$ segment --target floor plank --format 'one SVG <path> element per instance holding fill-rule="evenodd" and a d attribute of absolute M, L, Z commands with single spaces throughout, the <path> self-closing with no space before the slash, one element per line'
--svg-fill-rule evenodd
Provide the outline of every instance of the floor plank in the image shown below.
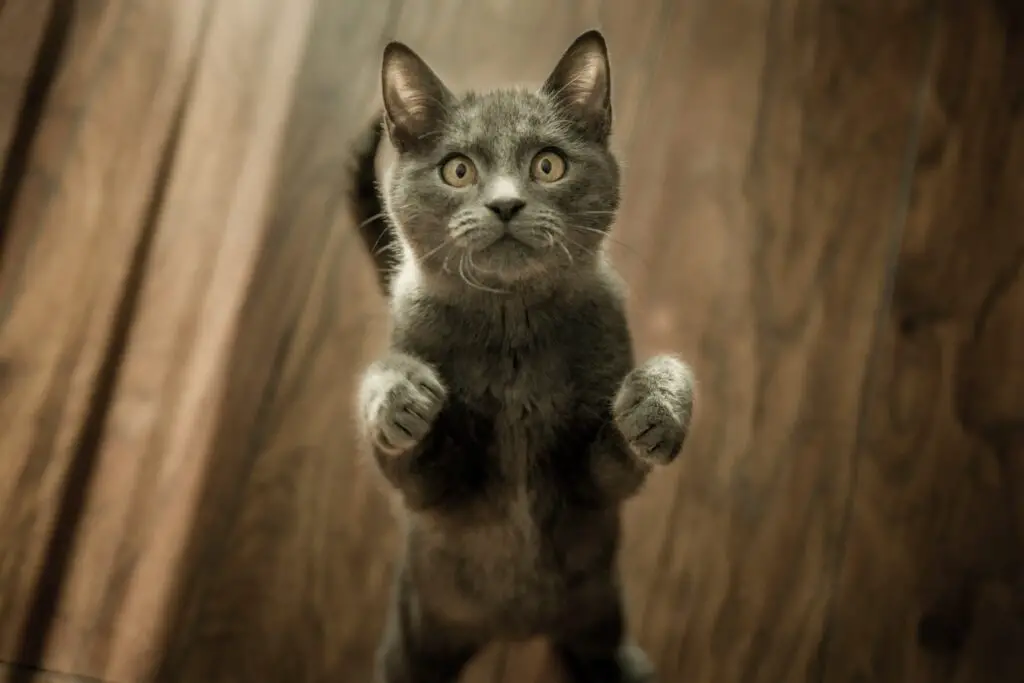
<path fill-rule="evenodd" d="M 816 680 L 851 477 L 859 401 L 877 312 L 886 302 L 886 267 L 906 195 L 902 185 L 928 36 L 927 2 L 837 4 L 804 0 L 783 0 L 773 3 L 721 2 L 687 3 L 690 29 L 666 49 L 656 77 L 664 90 L 630 152 L 634 173 L 642 159 L 649 181 L 635 183 L 627 201 L 638 207 L 623 224 L 623 239 L 631 239 L 650 262 L 628 273 L 634 288 L 634 328 L 644 351 L 678 347 L 693 360 L 701 384 L 698 421 L 684 463 L 654 483 L 634 507 L 626 563 L 640 638 L 655 655 L 667 680 L 771 682 Z"/>
<path fill-rule="evenodd" d="M 43 41 L 54 0 L 44 0 L 32 2 L 13 2 L 9 1 L 0 4 L 0 100 L 3 104 L 0 108 L 0 160 L 6 160 L 22 113 L 25 94 L 40 57 L 40 47 Z"/>
<path fill-rule="evenodd" d="M 225 376 L 236 339 L 236 327 L 265 235 L 268 190 L 276 180 L 279 148 L 311 16 L 313 1 L 235 0 L 213 4 L 187 107 L 183 109 L 175 154 L 168 159 L 162 207 L 155 221 L 146 274 L 138 286 L 134 322 L 128 336 L 98 450 L 96 481 L 83 512 L 74 565 L 67 578 L 65 594 L 44 661 L 46 667 L 124 682 L 148 680 L 162 644 L 164 618 L 173 601 L 181 555 L 194 519 L 196 501 L 206 469 L 217 453 L 212 444 L 223 399 Z M 155 15 L 136 30 L 149 36 L 161 30 Z"/>
<path fill-rule="evenodd" d="M 111 0 L 82 6 L 68 30 L 67 43 L 12 211 L 4 231 L 4 249 L 0 257 L 0 362 L 3 386 L 0 396 L 0 608 L 0 660 L 36 662 L 59 594 L 91 469 L 89 449 L 95 425 L 91 405 L 95 393 L 100 392 L 112 366 L 109 350 L 137 245 L 144 234 L 144 217 L 157 169 L 188 74 L 202 3 L 189 0 L 177 4 L 177 34 L 138 29 L 163 22 L 168 13 L 160 0 Z"/>
<path fill-rule="evenodd" d="M 828 572 L 837 539 L 861 377 L 873 319 L 883 293 L 886 237 L 895 227 L 899 197 L 898 184 L 913 113 L 913 83 L 921 74 L 924 30 L 914 36 L 896 21 L 890 41 L 906 53 L 902 67 L 879 83 L 875 70 L 841 84 L 840 99 L 824 91 L 843 60 L 866 46 L 866 23 L 848 42 L 833 44 L 810 85 L 799 82 L 801 47 L 817 45 L 818 30 L 839 30 L 841 17 L 803 4 L 770 18 L 767 6 L 696 4 L 669 14 L 669 39 L 654 56 L 650 106 L 636 113 L 645 129 L 631 136 L 627 157 L 631 192 L 618 238 L 640 253 L 625 269 L 636 283 L 633 309 L 642 348 L 683 348 L 716 382 L 703 399 L 706 411 L 747 409 L 747 436 L 699 437 L 691 449 L 696 465 L 669 473 L 632 510 L 627 572 L 634 590 L 638 629 L 670 678 L 687 674 L 701 680 L 770 680 L 807 669 L 814 658 L 832 578 Z M 372 478 L 345 457 L 349 438 L 338 429 L 349 408 L 350 384 L 320 377 L 353 377 L 380 339 L 379 301 L 373 303 L 372 279 L 358 274 L 347 281 L 347 310 L 324 319 L 330 279 L 318 284 L 282 367 L 314 374 L 267 408 L 265 423 L 276 426 L 256 456 L 229 536 L 247 543 L 221 551 L 217 573 L 206 572 L 205 599 L 181 633 L 204 634 L 171 680 L 236 680 L 272 666 L 294 680 L 325 680 L 344 671 L 355 678 L 368 674 L 380 621 L 394 536 Z M 396 33 L 422 50 L 440 72 L 458 71 L 467 86 L 499 78 L 523 78 L 542 52 L 531 53 L 522 75 L 500 66 L 501 45 L 520 38 L 503 26 L 503 35 L 478 32 L 447 53 L 453 25 L 440 15 L 494 25 L 495 5 L 477 5 L 468 18 L 452 2 L 432 11 L 430 29 L 417 41 L 418 14 L 402 13 Z M 779 508 L 774 523 L 761 530 L 753 506 L 768 507 L 775 479 L 817 471 L 778 494 L 822 518 L 817 527 L 790 532 L 791 511 Z M 543 675 L 544 664 L 517 651 L 483 658 L 466 678 L 474 682 Z M 762 310 L 751 310 L 751 294 L 786 274 L 788 244 L 808 241 L 801 273 Z M 805 406 L 793 391 L 809 361 L 818 369 L 852 363 Z M 760 107 L 757 98 L 767 34 L 780 51 L 796 35 L 805 42 L 780 56 Z M 830 157 L 867 142 L 875 156 L 863 156 L 873 182 L 864 184 L 857 168 L 833 168 Z M 776 638 L 789 646 L 774 658 L 771 638 L 747 651 L 739 634 L 783 619 Z M 758 347 L 722 352 L 724 341 L 737 335 L 735 325 L 752 314 Z M 758 423 L 755 403 L 774 391 L 791 393 L 770 421 Z M 690 607 L 706 618 L 678 619 L 679 591 L 717 599 Z M 804 586 L 786 576 L 791 558 L 806 544 L 817 551 L 804 557 Z M 461 62 L 475 40 L 497 48 L 491 61 Z M 760 352 L 765 383 L 751 387 L 744 358 Z M 552 55 L 577 29 L 548 27 L 549 34 L 532 38 L 552 43 Z M 335 333 L 336 346 L 309 348 L 317 323 Z M 253 602 L 255 594 L 279 595 L 300 585 L 303 595 L 292 602 Z M 733 254 L 743 254 L 742 266 L 727 272 L 746 281 L 710 276 Z M 762 566 L 773 561 L 779 570 L 766 578 L 739 576 L 743 566 Z M 749 186 L 757 199 L 747 208 L 744 193 L 749 154 L 759 144 Z M 683 136 L 673 132 L 679 121 L 656 122 L 658 110 L 683 112 Z M 849 210 L 876 232 L 847 233 Z M 700 472 L 717 480 L 718 490 L 686 481 Z M 729 587 L 757 585 L 758 605 Z M 661 283 L 640 276 L 681 271 L 676 281 Z M 823 136 L 830 147 L 801 148 L 809 135 Z M 851 254 L 849 263 L 836 264 L 839 239 Z M 799 297 L 813 281 L 818 297 L 804 303 Z M 818 464 L 820 451 L 839 451 L 834 461 Z M 777 613 L 781 600 L 795 598 L 789 615 Z M 717 624 L 719 610 L 730 610 L 731 627 Z M 772 467 L 785 456 L 798 459 L 781 472 Z M 677 300 L 678 291 L 700 292 L 701 299 Z M 709 645 L 733 656 L 702 657 Z M 795 443 L 785 432 L 794 426 L 806 426 Z M 332 583 L 328 567 L 346 576 L 341 586 Z M 663 236 L 667 215 L 681 229 Z M 793 103 L 789 88 L 802 87 L 803 100 Z M 803 343 L 788 350 L 782 332 Z M 732 508 L 728 490 L 746 495 Z M 842 113 L 877 109 L 874 118 Z M 839 427 L 837 436 L 816 426 L 823 423 Z M 766 243 L 759 232 L 770 230 L 777 241 Z M 770 377 L 780 362 L 788 375 Z M 732 570 L 719 564 L 727 557 L 737 563 Z M 332 652 L 329 638 L 345 644 Z M 672 268 L 662 255 L 678 257 Z"/>
<path fill-rule="evenodd" d="M 894 229 L 900 195 L 897 189 L 913 112 L 913 83 L 921 74 L 924 30 L 910 38 L 897 21 L 889 36 L 906 54 L 900 69 L 878 82 L 875 70 L 841 84 L 840 99 L 825 90 L 842 61 L 867 45 L 866 23 L 849 42 L 835 44 L 810 84 L 800 83 L 802 48 L 815 47 L 819 30 L 839 31 L 841 16 L 799 5 L 772 19 L 766 5 L 725 6 L 707 3 L 673 10 L 666 25 L 672 39 L 653 51 L 652 105 L 636 112 L 644 131 L 631 135 L 627 158 L 631 191 L 618 239 L 633 246 L 634 315 L 643 348 L 683 348 L 716 380 L 705 405 L 747 411 L 748 435 L 696 438 L 693 466 L 667 474 L 632 511 L 627 572 L 634 590 L 638 629 L 658 656 L 666 675 L 726 680 L 763 669 L 764 680 L 806 669 L 814 658 L 827 599 L 854 427 L 857 401 L 874 314 L 883 292 L 886 236 Z M 203 633 L 199 642 L 170 648 L 192 652 L 167 680 L 235 680 L 274 666 L 294 680 L 328 680 L 343 660 L 350 677 L 367 675 L 380 622 L 394 535 L 372 477 L 345 458 L 350 437 L 338 431 L 349 410 L 350 383 L 328 378 L 353 377 L 379 341 L 381 310 L 364 267 L 346 281 L 348 311 L 323 308 L 332 280 L 318 284 L 281 364 L 305 379 L 280 371 L 290 390 L 268 406 L 264 424 L 276 426 L 252 460 L 245 491 L 227 535 L 247 543 L 221 550 L 217 567 L 186 594 L 206 596 L 180 633 Z M 396 34 L 417 46 L 441 72 L 459 72 L 466 86 L 502 77 L 523 78 L 542 52 L 531 53 L 520 76 L 497 59 L 461 62 L 474 41 L 499 47 L 519 37 L 478 32 L 447 53 L 454 24 L 438 17 L 473 18 L 478 26 L 494 24 L 495 5 L 476 5 L 469 17 L 445 3 L 417 42 L 415 14 L 402 13 Z M 758 529 L 749 494 L 803 470 L 820 472 L 778 494 L 825 518 L 815 529 L 789 532 L 790 512 L 780 508 L 768 530 Z M 799 659 L 791 661 L 792 646 L 773 658 L 768 643 L 723 659 L 699 656 L 708 645 L 730 652 L 743 626 L 757 630 L 763 618 L 777 624 L 777 591 L 796 603 L 777 640 L 804 644 Z M 543 663 L 516 652 L 480 660 L 467 679 L 477 681 L 541 675 Z M 799 276 L 765 305 L 784 309 L 751 311 L 751 295 L 771 277 L 785 277 L 787 245 L 810 240 Z M 758 324 L 744 331 L 760 340 L 765 383 L 752 387 L 744 365 L 750 346 L 722 356 L 720 348 L 751 313 Z M 720 581 L 740 581 L 719 563 L 731 554 L 738 567 L 773 561 L 779 569 L 774 575 L 742 584 L 759 586 L 760 603 L 750 612 L 745 597 Z M 742 620 L 722 630 L 714 601 L 691 609 L 713 610 L 684 634 L 677 610 L 684 596 L 700 595 L 702 584 Z M 795 392 L 807 361 L 819 368 L 852 363 L 805 406 Z M 760 109 L 757 98 L 767 34 L 780 51 L 796 34 L 803 42 L 783 56 Z M 867 142 L 875 156 L 863 155 L 873 184 L 861 180 L 862 168 L 832 167 L 830 157 Z M 818 552 L 804 558 L 804 594 L 788 595 L 787 561 L 808 543 Z M 757 424 L 756 395 L 776 391 L 792 394 L 771 421 Z M 754 166 L 749 184 L 759 203 L 747 208 L 743 191 L 753 145 L 763 159 L 782 155 L 776 166 Z M 795 448 L 786 431 L 794 424 L 806 426 L 795 444 L 800 459 L 780 472 L 771 467 Z M 711 276 L 734 252 L 748 259 L 730 273 L 746 282 Z M 536 40 L 551 41 L 553 54 L 578 28 L 550 29 Z M 702 472 L 719 486 L 703 493 L 683 476 Z M 278 595 L 301 585 L 294 602 L 251 600 L 258 593 Z M 851 209 L 876 232 L 846 233 Z M 683 112 L 684 135 L 676 135 L 677 120 L 658 122 L 658 110 Z M 812 281 L 819 297 L 786 311 Z M 831 147 L 802 149 L 803 136 L 824 136 Z M 671 271 L 684 275 L 664 284 L 640 276 Z M 335 347 L 306 340 L 314 332 L 335 335 Z M 734 510 L 727 505 L 729 486 L 746 495 Z M 851 252 L 850 263 L 837 264 L 838 239 Z M 779 327 L 805 345 L 787 350 Z M 839 451 L 834 462 L 817 464 L 820 451 Z M 677 300 L 678 291 L 700 292 L 702 300 Z M 778 241 L 766 244 L 759 232 L 770 228 Z M 770 204 L 774 195 L 809 199 Z M 746 526 L 716 525 L 746 515 Z M 663 238 L 666 219 L 682 227 Z M 838 437 L 819 428 L 820 423 L 839 426 Z M 874 118 L 842 113 L 878 109 Z M 792 87 L 802 87 L 802 101 L 792 102 Z M 260 658 L 242 657 L 260 643 Z M 788 375 L 770 377 L 781 361 Z M 732 483 L 731 467 L 747 465 Z M 809 626 L 803 622 L 807 606 L 814 612 Z M 757 132 L 761 110 L 768 130 Z M 704 327 L 703 338 L 686 336 Z M 771 503 L 766 489 L 760 507 Z"/>
<path fill-rule="evenodd" d="M 1024 652 L 1024 620 L 1013 628 L 1014 597 L 1024 545 L 1013 529 L 1013 506 L 1023 490 L 1024 471 L 1014 469 L 1024 423 L 1024 336 L 1020 313 L 1024 308 L 1024 196 L 1024 117 L 1020 105 L 1024 45 L 991 2 L 961 3 L 942 2 L 930 74 L 923 95 L 923 127 L 914 166 L 911 205 L 897 262 L 892 310 L 884 320 L 866 402 L 864 432 L 858 462 L 858 478 L 828 660 L 826 683 L 868 680 L 957 681 L 961 683 L 1010 683 L 1024 677 L 1024 653 L 1014 659 L 1011 651 Z"/>
<path fill-rule="evenodd" d="M 1024 666 L 1024 308 L 1024 87 L 1024 12 L 1012 1 L 639 0 L 434 0 L 175 0 L 50 0 L 75 9 L 55 34 L 44 1 L 0 0 L 0 154 L 22 139 L 25 171 L 4 176 L 1 194 L 0 333 L 0 662 L 17 660 L 79 677 L 0 666 L 2 683 L 226 683 L 368 681 L 399 535 L 377 477 L 355 453 L 351 414 L 354 378 L 384 342 L 385 307 L 345 203 L 349 143 L 378 107 L 380 50 L 391 37 L 407 41 L 457 88 L 540 81 L 575 34 L 600 25 L 612 49 L 618 147 L 625 161 L 625 200 L 612 253 L 632 287 L 630 309 L 640 354 L 678 350 L 694 363 L 701 385 L 697 422 L 683 461 L 660 473 L 630 506 L 623 559 L 633 629 L 668 681 L 719 683 L 1019 683 Z M 557 682 L 541 643 L 493 648 L 475 663 L 463 683 Z M 22 96 L 47 39 L 56 71 L 35 136 L 16 136 Z"/>
<path fill-rule="evenodd" d="M 392 532 L 386 512 L 378 499 L 375 514 L 362 515 L 362 501 L 372 489 L 352 460 L 348 434 L 350 382 L 382 304 L 367 260 L 349 220 L 345 185 L 350 164 L 348 145 L 376 109 L 380 52 L 394 30 L 400 3 L 320 1 L 315 11 L 307 51 L 297 77 L 292 111 L 284 133 L 276 188 L 270 188 L 266 238 L 241 320 L 228 374 L 226 406 L 212 450 L 217 456 L 200 494 L 194 530 L 186 548 L 181 584 L 155 680 L 168 682 L 277 680 L 304 681 L 349 680 L 350 660 L 378 622 L 379 598 L 371 585 L 384 582 L 384 553 L 363 553 L 367 538 L 385 543 Z"/>
<path fill-rule="evenodd" d="M 18 667 L 0 663 L 0 683 L 108 683 L 98 679 L 51 672 L 27 667 Z"/>

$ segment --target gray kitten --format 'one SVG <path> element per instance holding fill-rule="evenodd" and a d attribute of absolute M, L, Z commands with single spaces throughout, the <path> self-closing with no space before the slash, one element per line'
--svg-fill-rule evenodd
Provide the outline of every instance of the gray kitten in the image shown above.
<path fill-rule="evenodd" d="M 504 90 L 455 96 L 413 51 L 399 42 L 387 45 L 383 58 L 384 127 L 399 155 L 385 182 L 384 200 L 394 235 L 376 214 L 372 159 L 379 133 L 365 144 L 354 195 L 365 224 L 395 244 L 394 272 L 381 277 L 390 292 L 392 329 L 389 351 L 364 372 L 357 400 L 362 432 L 384 477 L 400 494 L 406 514 L 405 548 L 376 675 L 381 683 L 453 683 L 470 658 L 491 640 L 547 636 L 573 683 L 634 683 L 653 680 L 653 668 L 644 653 L 628 643 L 616 564 L 622 502 L 637 492 L 653 467 L 671 462 L 680 452 L 690 424 L 694 382 L 689 366 L 672 356 L 658 356 L 635 368 L 622 285 L 604 253 L 604 243 L 619 202 L 619 168 L 607 145 L 611 129 L 610 69 L 604 37 L 592 30 L 573 42 L 539 92 Z"/>

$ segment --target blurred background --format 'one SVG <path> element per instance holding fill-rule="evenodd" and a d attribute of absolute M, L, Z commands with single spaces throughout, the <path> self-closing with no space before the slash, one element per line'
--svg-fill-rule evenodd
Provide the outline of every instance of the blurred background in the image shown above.
<path fill-rule="evenodd" d="M 383 344 L 385 306 L 345 201 L 350 144 L 379 106 L 379 62 L 384 43 L 396 37 L 414 47 L 455 89 L 541 82 L 577 33 L 600 26 L 610 45 L 616 118 L 614 144 L 625 164 L 625 201 L 611 251 L 631 287 L 631 314 L 640 354 L 677 350 L 693 363 L 701 385 L 698 420 L 683 459 L 657 475 L 629 508 L 623 563 L 633 631 L 661 668 L 663 683 L 1021 683 L 1024 673 L 1024 2 L 987 0 L 0 0 L 0 679 L 6 683 L 352 683 L 368 681 L 399 536 L 377 478 L 354 451 L 351 400 L 355 375 Z M 471 683 L 556 683 L 541 643 L 488 650 L 465 677 Z"/>

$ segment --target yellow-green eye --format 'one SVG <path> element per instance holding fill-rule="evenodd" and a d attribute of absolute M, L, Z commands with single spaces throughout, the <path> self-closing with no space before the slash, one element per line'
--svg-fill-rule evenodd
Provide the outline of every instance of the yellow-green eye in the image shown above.
<path fill-rule="evenodd" d="M 531 176 L 536 180 L 540 182 L 551 183 L 555 182 L 563 178 L 566 172 L 567 165 L 563 156 L 552 150 L 544 150 L 537 154 L 531 162 Z"/>
<path fill-rule="evenodd" d="M 457 188 L 464 188 L 475 183 L 477 178 L 477 171 L 474 164 L 468 157 L 462 156 L 453 156 L 444 163 L 441 168 L 441 176 L 443 181 L 450 186 Z"/>

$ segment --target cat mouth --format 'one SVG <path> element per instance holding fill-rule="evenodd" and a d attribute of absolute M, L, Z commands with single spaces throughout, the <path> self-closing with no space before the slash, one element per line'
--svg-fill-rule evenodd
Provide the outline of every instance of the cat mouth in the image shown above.
<path fill-rule="evenodd" d="M 513 249 L 517 251 L 527 251 L 532 250 L 530 244 L 509 230 L 504 231 L 483 243 L 476 251 L 483 253 L 488 251 L 497 250 Z"/>
<path fill-rule="evenodd" d="M 478 232 L 473 240 L 464 245 L 465 263 L 464 267 L 479 283 L 497 286 L 505 286 L 524 279 L 544 276 L 554 264 L 551 257 L 553 242 L 546 233 L 533 226 L 525 225 L 511 226 L 492 226 L 486 233 Z"/>
<path fill-rule="evenodd" d="M 468 254 L 470 262 L 480 275 L 495 276 L 501 281 L 509 277 L 515 278 L 526 272 L 534 272 L 542 265 L 538 247 L 519 236 L 506 231 L 470 247 Z"/>

